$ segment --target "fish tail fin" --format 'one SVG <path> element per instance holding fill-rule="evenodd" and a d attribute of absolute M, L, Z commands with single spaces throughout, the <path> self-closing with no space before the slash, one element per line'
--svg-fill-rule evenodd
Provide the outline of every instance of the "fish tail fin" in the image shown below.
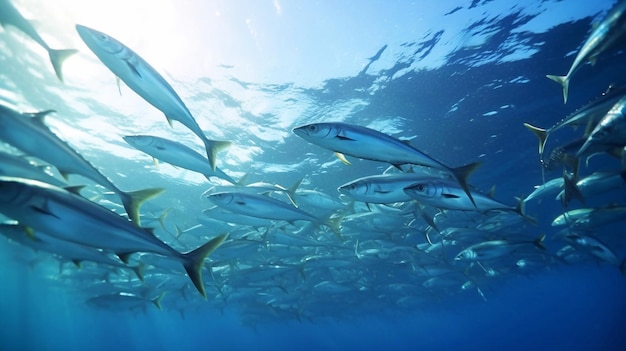
<path fill-rule="evenodd" d="M 211 253 L 227 238 L 228 234 L 222 234 L 217 236 L 198 248 L 185 254 L 181 254 L 183 265 L 189 277 L 196 288 L 202 296 L 202 297 L 206 299 L 206 292 L 203 284 L 201 271 L 205 258 Z"/>
<path fill-rule="evenodd" d="M 55 72 L 59 80 L 63 83 L 62 66 L 63 62 L 70 56 L 78 52 L 78 50 L 74 49 L 64 49 L 60 50 L 50 49 L 48 51 L 50 60 L 53 66 Z"/>
<path fill-rule="evenodd" d="M 130 220 L 137 224 L 139 227 L 140 223 L 139 210 L 142 204 L 149 199 L 154 197 L 158 195 L 165 190 L 162 188 L 150 188 L 136 191 L 128 192 L 122 192 L 121 195 L 123 205 Z"/>
<path fill-rule="evenodd" d="M 162 306 L 161 303 L 162 298 L 163 298 L 167 291 L 162 291 L 161 294 L 151 301 L 159 310 L 162 310 Z"/>
<path fill-rule="evenodd" d="M 534 126 L 528 123 L 524 123 L 524 126 L 536 135 L 539 140 L 539 152 L 540 158 L 543 154 L 545 145 L 548 135 L 548 131 L 545 129 Z"/>
<path fill-rule="evenodd" d="M 139 280 L 143 282 L 144 280 L 144 278 L 145 264 L 141 262 L 140 263 L 134 266 L 130 267 L 133 271 Z"/>
<path fill-rule="evenodd" d="M 205 146 L 208 160 L 212 170 L 216 170 L 216 165 L 217 153 L 222 150 L 230 146 L 232 143 L 228 141 L 219 141 L 207 139 L 205 137 L 204 142 Z"/>
<path fill-rule="evenodd" d="M 452 169 L 452 172 L 455 178 L 461 186 L 462 188 L 468 196 L 474 206 L 477 206 L 472 196 L 467 182 L 467 178 L 480 166 L 480 162 L 475 162 L 469 164 Z"/>
<path fill-rule="evenodd" d="M 532 242 L 533 244 L 542 250 L 546 250 L 546 248 L 544 244 L 544 241 L 546 236 L 545 234 L 541 234 L 539 237 Z"/>
<path fill-rule="evenodd" d="M 296 201 L 295 197 L 295 193 L 299 187 L 303 180 L 303 178 L 301 178 L 289 188 L 285 190 L 285 194 L 289 199 L 292 204 L 296 207 L 298 207 L 297 201 Z"/>
<path fill-rule="evenodd" d="M 585 200 L 583 195 L 576 183 L 578 182 L 576 181 L 577 175 L 571 175 L 564 169 L 563 176 L 564 181 L 563 190 L 563 195 L 561 200 L 563 207 L 567 207 L 571 199 L 575 198 L 579 200 L 583 204 L 585 204 Z"/>
<path fill-rule="evenodd" d="M 563 88 L 563 92 L 564 104 L 568 103 L 567 102 L 568 95 L 569 81 L 569 77 L 567 76 L 550 75 L 546 75 L 546 77 L 560 84 Z"/>
<path fill-rule="evenodd" d="M 326 225 L 330 228 L 332 232 L 336 235 L 339 240 L 343 241 L 344 239 L 341 234 L 341 223 L 344 217 L 343 215 L 339 215 L 341 216 L 332 217 L 328 218 L 324 223 Z"/>
<path fill-rule="evenodd" d="M 527 215 L 525 212 L 525 200 L 524 198 L 516 197 L 516 198 L 518 202 L 514 210 L 517 213 L 523 218 L 530 223 L 536 226 L 538 224 L 536 219 Z"/>

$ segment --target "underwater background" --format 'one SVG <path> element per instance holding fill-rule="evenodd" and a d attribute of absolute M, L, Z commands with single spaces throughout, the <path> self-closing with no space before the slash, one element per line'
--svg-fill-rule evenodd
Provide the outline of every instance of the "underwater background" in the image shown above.
<path fill-rule="evenodd" d="M 165 188 L 164 192 L 141 207 L 142 226 L 154 228 L 156 237 L 180 251 L 191 250 L 225 231 L 230 237 L 207 258 L 203 271 L 206 300 L 196 292 L 181 268 L 134 253 L 130 264 L 146 264 L 143 283 L 128 269 L 84 262 L 80 264 L 0 237 L 0 350 L 103 350 L 107 349 L 164 350 L 186 348 L 237 350 L 259 349 L 390 350 L 440 349 L 489 350 L 622 350 L 626 348 L 626 279 L 622 273 L 626 250 L 623 220 L 585 228 L 584 234 L 601 241 L 616 258 L 610 262 L 584 247 L 569 244 L 552 221 L 567 210 L 624 205 L 626 188 L 622 186 L 564 205 L 552 194 L 524 202 L 527 220 L 515 213 L 493 221 L 493 213 L 448 212 L 437 226 L 479 228 L 499 240 L 528 243 L 545 234 L 545 250 L 529 245 L 490 262 L 459 264 L 453 257 L 473 243 L 440 239 L 418 213 L 407 209 L 414 203 L 371 205 L 351 201 L 336 188 L 359 177 L 399 171 L 386 163 L 349 157 L 349 166 L 325 149 L 297 137 L 291 129 L 308 123 L 341 122 L 368 127 L 401 139 L 450 167 L 481 162 L 467 182 L 485 194 L 494 186 L 494 198 L 512 207 L 546 181 L 563 177 L 563 167 L 542 170 L 535 136 L 522 125 L 526 122 L 548 128 L 608 90 L 625 84 L 626 68 L 624 46 L 602 53 L 594 64 L 585 64 L 572 76 L 566 105 L 559 85 L 544 76 L 565 73 L 594 27 L 616 5 L 616 1 L 477 1 L 210 1 L 56 1 L 12 0 L 13 5 L 51 47 L 78 49 L 63 63 L 63 83 L 57 78 L 44 48 L 14 26 L 6 25 L 0 31 L 0 103 L 20 112 L 55 110 L 44 122 L 57 135 L 121 189 Z M 287 189 L 300 182 L 294 195 L 309 190 L 328 195 L 340 205 L 330 210 L 299 200 L 299 207 L 317 216 L 338 215 L 343 218 L 341 240 L 327 228 L 301 221 L 254 225 L 226 223 L 203 212 L 215 206 L 206 196 L 214 186 L 229 186 L 229 181 L 158 162 L 125 142 L 123 136 L 145 134 L 175 140 L 204 155 L 203 145 L 195 135 L 175 120 L 170 128 L 163 114 L 117 79 L 76 34 L 76 23 L 97 29 L 124 43 L 153 66 L 172 85 L 208 138 L 233 142 L 217 155 L 217 167 L 235 180 L 270 183 Z M 123 209 L 107 189 L 82 176 L 70 175 L 67 185 L 87 185 L 80 194 L 123 215 Z M 603 153 L 581 162 L 581 176 L 597 171 L 620 172 L 623 160 Z M 123 292 L 143 297 L 143 301 L 132 305 L 95 305 L 86 302 L 100 295 Z M 582 135 L 584 127 L 559 130 L 547 140 L 546 150 L 557 148 Z M 364 213 L 377 213 L 390 220 L 381 227 Z M 0 150 L 16 156 L 22 153 L 4 142 Z M 62 181 L 60 172 L 49 166 L 45 171 Z M 575 252 L 566 257 L 558 252 L 568 246 Z M 518 261 L 531 258 L 532 267 L 521 267 Z M 288 203 L 284 190 L 272 196 Z M 159 309 L 151 302 L 162 293 Z M 426 214 L 434 219 L 438 209 L 429 209 Z M 8 1 L 1 0 L 0 11 L 5 11 Z"/>

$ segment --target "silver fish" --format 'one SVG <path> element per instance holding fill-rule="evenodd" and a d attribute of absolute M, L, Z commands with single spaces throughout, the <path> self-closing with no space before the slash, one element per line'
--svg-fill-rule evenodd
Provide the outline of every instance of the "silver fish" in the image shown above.
<path fill-rule="evenodd" d="M 122 191 L 66 143 L 56 136 L 44 123 L 44 117 L 54 111 L 46 111 L 35 113 L 20 113 L 0 104 L 0 139 L 28 154 L 36 157 L 55 166 L 65 179 L 70 174 L 78 174 L 88 178 L 114 192 L 119 196 L 130 219 L 139 224 L 139 208 L 143 202 L 161 193 L 164 189 L 157 188 L 128 192 Z"/>
<path fill-rule="evenodd" d="M 405 188 L 404 191 L 410 196 L 418 201 L 443 209 L 470 211 L 480 211 L 501 210 L 518 212 L 523 215 L 522 208 L 507 205 L 495 200 L 488 196 L 474 191 L 471 192 L 475 201 L 475 205 L 470 202 L 464 194 L 463 189 L 459 188 L 457 183 L 449 180 L 434 178 L 425 178 Z"/>
<path fill-rule="evenodd" d="M 80 25 L 75 25 L 79 35 L 85 43 L 102 62 L 108 68 L 129 87 L 149 103 L 164 113 L 170 125 L 175 120 L 180 122 L 200 138 L 205 146 L 209 163 L 214 171 L 216 166 L 216 156 L 218 152 L 232 143 L 225 141 L 217 141 L 208 139 L 184 103 L 168 82 L 149 64 L 135 52 L 114 38 L 102 32 Z"/>
<path fill-rule="evenodd" d="M 467 261 L 474 261 L 496 259 L 507 255 L 516 250 L 533 245 L 543 250 L 545 250 L 543 243 L 546 235 L 543 235 L 532 241 L 520 241 L 498 240 L 494 240 L 483 242 L 469 246 L 458 254 L 454 259 L 458 261 L 464 260 Z"/>
<path fill-rule="evenodd" d="M 596 153 L 605 152 L 613 148 L 623 148 L 626 144 L 626 96 L 624 96 L 611 108 L 589 135 L 585 142 L 575 155 L 579 157 L 589 156 Z"/>
<path fill-rule="evenodd" d="M 129 144 L 135 148 L 151 156 L 156 160 L 160 160 L 204 175 L 209 181 L 211 177 L 217 177 L 226 180 L 231 183 L 236 183 L 233 179 L 217 167 L 213 169 L 205 157 L 201 155 L 192 149 L 180 143 L 167 139 L 155 136 L 143 135 L 135 135 L 133 136 L 124 136 L 123 139 Z"/>
<path fill-rule="evenodd" d="M 220 235 L 194 250 L 187 253 L 180 253 L 160 240 L 151 232 L 118 215 L 111 211 L 67 190 L 37 181 L 18 178 L 0 177 L 0 212 L 35 231 L 39 231 L 60 239 L 115 252 L 125 261 L 129 254 L 136 252 L 149 252 L 173 258 L 181 262 L 198 291 L 206 298 L 206 294 L 202 281 L 201 269 L 205 258 L 227 238 L 226 234 Z"/>
<path fill-rule="evenodd" d="M 568 72 L 565 76 L 547 75 L 548 78 L 562 85 L 563 91 L 564 103 L 566 103 L 568 96 L 569 82 L 572 76 L 585 62 L 590 61 L 593 65 L 598 55 L 611 49 L 622 42 L 626 36 L 626 18 L 625 14 L 626 8 L 626 1 L 620 1 L 594 29 L 581 48 L 575 58 Z"/>
<path fill-rule="evenodd" d="M 344 163 L 348 162 L 345 158 L 344 154 L 364 159 L 385 162 L 389 163 L 397 167 L 407 164 L 419 165 L 447 172 L 459 183 L 472 203 L 474 202 L 467 184 L 467 177 L 478 167 L 479 163 L 473 163 L 456 168 L 451 168 L 418 150 L 407 143 L 376 130 L 360 126 L 337 122 L 315 123 L 294 128 L 293 132 L 300 137 L 314 144 L 333 151 Z"/>
<path fill-rule="evenodd" d="M 340 186 L 337 190 L 341 193 L 347 195 L 354 200 L 361 201 L 368 203 L 380 203 L 378 204 L 401 202 L 411 201 L 412 197 L 405 192 L 404 188 L 408 187 L 424 179 L 424 175 L 409 173 L 400 173 L 396 174 L 387 174 L 370 176 L 359 178 Z M 462 196 L 466 199 L 468 197 Z"/>
<path fill-rule="evenodd" d="M 24 33 L 47 51 L 56 75 L 60 81 L 63 81 L 62 66 L 63 62 L 70 56 L 78 52 L 76 49 L 63 49 L 59 50 L 50 48 L 48 44 L 44 41 L 35 29 L 19 12 L 11 3 L 9 0 L 0 0 L 0 24 L 4 26 L 10 25 L 18 29 Z"/>
<path fill-rule="evenodd" d="M 301 220 L 311 222 L 315 224 L 322 224 L 326 225 L 340 238 L 340 225 L 342 217 L 339 217 L 325 220 L 316 217 L 290 204 L 263 195 L 237 192 L 220 192 L 207 195 L 208 199 L 218 206 L 239 214 L 260 218 L 279 220 L 290 222 Z"/>

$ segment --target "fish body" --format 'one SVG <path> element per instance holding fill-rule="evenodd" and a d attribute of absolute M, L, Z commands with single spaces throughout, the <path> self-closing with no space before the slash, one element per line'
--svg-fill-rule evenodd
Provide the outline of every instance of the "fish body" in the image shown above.
<path fill-rule="evenodd" d="M 593 30 L 577 54 L 569 70 L 565 76 L 547 75 L 548 78 L 562 85 L 564 101 L 566 104 L 568 95 L 569 83 L 572 76 L 584 63 L 589 62 L 595 63 L 597 56 L 613 48 L 617 45 L 623 42 L 626 37 L 626 1 L 619 1 L 615 6 L 599 24 Z"/>
<path fill-rule="evenodd" d="M 329 123 L 315 123 L 294 128 L 293 132 L 300 137 L 312 143 L 335 152 L 340 155 L 348 155 L 364 159 L 385 162 L 389 163 L 398 167 L 406 164 L 410 164 L 433 168 L 447 172 L 461 185 L 470 201 L 473 201 L 467 184 L 467 178 L 478 166 L 477 162 L 453 169 L 447 166 L 413 147 L 407 143 L 386 134 L 373 129 L 361 126 L 337 122 Z"/>
<path fill-rule="evenodd" d="M 534 126 L 528 123 L 523 124 L 539 138 L 539 153 L 542 157 L 548 137 L 557 130 L 567 126 L 577 127 L 581 126 L 590 130 L 593 129 L 606 114 L 620 99 L 626 95 L 626 86 L 618 88 L 609 87 L 609 89 L 599 97 L 575 111 L 551 127 L 547 129 Z"/>
<path fill-rule="evenodd" d="M 589 196 L 605 192 L 613 189 L 617 189 L 626 185 L 626 181 L 620 173 L 604 172 L 596 172 L 576 182 L 576 186 L 580 192 L 583 198 L 589 197 Z M 565 194 L 562 190 L 556 197 L 557 200 L 562 200 Z"/>
<path fill-rule="evenodd" d="M 0 24 L 4 26 L 10 25 L 18 29 L 33 40 L 47 51 L 56 75 L 60 81 L 63 81 L 62 68 L 63 63 L 70 55 L 77 53 L 77 50 L 73 49 L 65 49 L 59 50 L 50 48 L 48 44 L 44 41 L 29 21 L 26 20 L 17 9 L 13 6 L 9 0 L 0 0 Z"/>
<path fill-rule="evenodd" d="M 34 237 L 27 234 L 27 228 L 18 224 L 12 224 L 2 223 L 0 226 L 0 233 L 11 240 L 23 245 L 31 248 L 36 251 L 43 251 L 58 255 L 65 259 L 70 260 L 78 264 L 83 261 L 88 261 L 113 267 L 120 268 L 129 268 L 133 270 L 141 281 L 143 278 L 143 265 L 133 266 L 128 266 L 105 252 L 93 247 L 86 246 L 69 241 L 63 240 L 40 232 L 34 233 Z"/>
<path fill-rule="evenodd" d="M 35 113 L 20 113 L 0 104 L 0 139 L 28 154 L 55 166 L 65 178 L 69 174 L 78 174 L 90 179 L 106 188 L 115 192 L 120 198 L 129 217 L 139 224 L 139 208 L 144 201 L 161 193 L 164 189 L 148 189 L 135 192 L 123 192 L 66 143 L 56 136 L 44 123 L 44 117 L 54 111 L 46 111 Z"/>
<path fill-rule="evenodd" d="M 518 211 L 515 207 L 507 205 L 495 200 L 488 196 L 478 192 L 472 191 L 472 196 L 475 201 L 475 205 L 464 195 L 464 191 L 459 187 L 457 183 L 449 180 L 434 178 L 425 178 L 405 188 L 404 191 L 411 197 L 419 202 L 422 202 L 441 209 L 445 209 L 469 211 L 484 211 L 497 210 Z"/>
<path fill-rule="evenodd" d="M 181 123 L 201 139 L 205 146 L 209 163 L 214 170 L 216 157 L 218 151 L 230 145 L 230 142 L 210 140 L 206 136 L 184 103 L 168 82 L 147 62 L 132 50 L 116 39 L 102 32 L 80 25 L 75 25 L 79 35 L 92 52 L 99 58 L 102 63 L 130 88 L 145 100 L 163 113 L 170 124 L 175 120 Z"/>
<path fill-rule="evenodd" d="M 34 165 L 20 157 L 2 152 L 0 152 L 0 176 L 7 176 L 31 179 L 38 180 L 50 184 L 58 186 L 66 186 L 65 182 L 50 175 L 44 171 L 39 167 Z"/>
<path fill-rule="evenodd" d="M 556 226 L 569 225 L 576 228 L 592 228 L 607 224 L 626 220 L 626 207 L 620 206 L 612 206 L 614 207 L 596 208 L 582 208 L 568 211 L 556 217 L 552 222 L 552 226 Z"/>
<path fill-rule="evenodd" d="M 546 250 L 542 243 L 546 236 L 541 236 L 533 241 L 520 241 L 498 240 L 492 240 L 472 245 L 461 251 L 454 259 L 458 261 L 475 261 L 497 259 L 509 254 L 516 250 L 533 245 L 543 250 Z"/>
<path fill-rule="evenodd" d="M 575 155 L 581 157 L 601 152 L 605 152 L 613 148 L 623 148 L 626 144 L 626 94 L 611 108 L 589 135 L 585 142 Z"/>
<path fill-rule="evenodd" d="M 157 159 L 204 175 L 209 181 L 211 177 L 217 177 L 226 180 L 231 183 L 236 183 L 233 179 L 218 168 L 213 169 L 205 157 L 188 147 L 180 143 L 168 139 L 155 136 L 143 135 L 135 135 L 131 136 L 124 136 L 123 139 L 129 144 L 135 148 Z"/>
<path fill-rule="evenodd" d="M 341 186 L 337 189 L 340 193 L 344 194 L 357 201 L 361 201 L 369 203 L 380 203 L 378 204 L 401 202 L 411 201 L 412 197 L 403 190 L 425 178 L 423 175 L 410 173 L 398 173 L 396 174 L 388 174 L 369 176 L 357 179 Z M 464 199 L 468 199 L 462 193 Z"/>
<path fill-rule="evenodd" d="M 147 304 L 152 304 L 160 310 L 162 309 L 161 303 L 160 303 L 165 293 L 162 293 L 154 299 L 149 299 L 133 293 L 119 292 L 120 293 L 105 294 L 90 298 L 86 302 L 88 305 L 109 310 L 116 310 L 123 311 L 134 310 L 140 308 L 144 309 Z"/>
<path fill-rule="evenodd" d="M 339 236 L 339 223 L 331 220 L 325 221 L 310 214 L 292 205 L 279 200 L 273 199 L 268 196 L 256 194 L 239 192 L 219 192 L 208 195 L 208 199 L 216 205 L 232 212 L 254 217 L 275 220 L 281 220 L 289 222 L 300 221 L 306 221 L 318 224 L 324 224 L 330 227 L 337 236 Z"/>
<path fill-rule="evenodd" d="M 225 239 L 226 235 L 218 236 L 194 251 L 187 253 L 180 253 L 161 241 L 149 231 L 102 207 L 67 190 L 37 181 L 7 177 L 0 177 L 0 212 L 23 225 L 63 240 L 115 252 L 119 254 L 127 254 L 135 252 L 149 252 L 174 258 L 182 263 L 192 281 L 200 293 L 205 296 L 200 269 L 205 258 Z"/>
<path fill-rule="evenodd" d="M 598 258 L 604 261 L 615 265 L 619 265 L 620 261 L 612 250 L 611 250 L 603 243 L 600 240 L 589 235 L 585 235 L 568 229 L 565 234 L 563 234 L 565 240 L 569 242 L 577 248 L 581 249 Z"/>

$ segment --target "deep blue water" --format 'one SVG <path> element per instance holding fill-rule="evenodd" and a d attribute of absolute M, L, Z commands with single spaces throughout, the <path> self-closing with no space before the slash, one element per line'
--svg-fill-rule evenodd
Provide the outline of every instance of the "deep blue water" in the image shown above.
<path fill-rule="evenodd" d="M 534 2 L 524 6 L 501 1 L 469 1 L 437 7 L 418 3 L 286 4 L 279 2 L 257 5 L 184 2 L 172 21 L 159 21 L 159 12 L 146 9 L 146 28 L 155 22 L 177 34 L 190 32 L 189 37 L 162 38 L 139 26 L 134 37 L 129 25 L 113 34 L 116 18 L 90 15 L 94 25 L 133 47 L 148 61 L 157 63 L 210 138 L 233 141 L 233 146 L 219 154 L 218 166 L 237 180 L 247 173 L 249 182 L 263 181 L 288 186 L 303 178 L 301 189 L 317 190 L 338 199 L 337 187 L 355 178 L 382 173 L 389 165 L 350 157 L 351 166 L 342 165 L 330 152 L 296 137 L 290 129 L 310 122 L 337 121 L 367 126 L 410 141 L 414 146 L 449 166 L 482 162 L 468 182 L 485 193 L 495 184 L 495 198 L 510 205 L 542 182 L 536 138 L 521 125 L 526 121 L 546 128 L 603 93 L 610 84 L 625 84 L 624 47 L 602 54 L 594 65 L 585 64 L 572 78 L 568 103 L 564 105 L 560 87 L 544 75 L 565 73 L 596 20 L 601 20 L 614 1 L 599 1 L 592 6 L 581 0 Z M 542 264 L 529 271 L 516 270 L 506 258 L 487 264 L 500 274 L 492 277 L 476 265 L 456 271 L 481 288 L 424 288 L 414 247 L 425 242 L 422 222 L 416 227 L 396 226 L 381 234 L 343 228 L 349 239 L 341 243 L 327 230 L 317 236 L 324 248 L 276 247 L 257 230 L 244 226 L 230 226 L 230 240 L 250 237 L 259 244 L 254 250 L 217 249 L 204 266 L 207 302 L 198 296 L 182 273 L 150 266 L 144 285 L 124 271 L 105 278 L 97 274 L 114 270 L 87 263 L 80 269 L 46 254 L 0 239 L 0 350 L 43 350 L 114 349 L 163 350 L 187 348 L 238 350 L 261 349 L 402 350 L 429 349 L 498 350 L 622 350 L 626 348 L 626 280 L 617 265 L 604 262 L 581 250 L 582 259 L 567 263 L 553 259 L 566 244 L 549 223 L 565 210 L 557 200 L 547 197 L 526 204 L 526 212 L 537 220 L 536 226 L 523 221 L 495 231 L 499 239 L 546 237 Z M 212 185 L 200 175 L 163 164 L 159 166 L 121 140 L 124 135 L 153 134 L 179 141 L 201 152 L 200 142 L 179 123 L 169 129 L 162 115 L 122 84 L 120 97 L 113 77 L 77 37 L 73 24 L 90 25 L 69 1 L 54 9 L 33 0 L 15 4 L 33 23 L 51 21 L 35 26 L 57 47 L 77 47 L 80 52 L 64 64 L 65 85 L 57 81 L 43 49 L 11 26 L 0 32 L 0 100 L 22 111 L 54 109 L 58 112 L 46 120 L 54 131 L 123 190 L 162 186 L 167 191 L 141 208 L 148 226 L 156 227 L 156 235 L 180 251 L 194 248 L 222 230 L 206 223 L 176 240 L 170 233 L 202 225 L 203 211 L 213 205 L 200 195 Z M 161 312 L 147 302 L 144 308 L 115 310 L 90 307 L 84 301 L 101 291 L 100 284 L 107 279 L 116 280 L 116 289 L 155 295 L 167 289 Z M 589 234 L 603 240 L 621 262 L 626 258 L 623 222 L 590 229 Z M 624 186 L 613 192 L 570 204 L 568 208 L 624 204 Z M 294 266 L 312 255 L 349 258 L 348 267 L 307 266 L 302 274 Z M 406 250 L 392 252 L 391 257 L 356 260 L 354 253 L 357 238 L 361 249 L 378 245 Z M 580 171 L 585 176 L 596 170 L 620 170 L 620 160 L 604 155 L 592 158 Z M 280 275 L 244 274 L 249 267 L 285 264 L 288 272 Z M 563 130 L 550 137 L 546 150 L 568 143 L 582 131 Z M 90 198 L 107 191 L 76 175 L 69 183 L 90 185 L 82 193 Z M 154 219 L 167 209 L 172 209 L 162 230 Z M 189 54 L 150 51 L 170 45 Z M 323 290 L 318 283 L 337 282 L 342 290 Z M 133 17 L 120 7 L 119 27 Z M 201 51 L 204 42 L 211 50 L 224 49 L 214 57 Z M 546 179 L 560 178 L 562 169 L 546 172 Z M 115 196 L 94 197 L 107 207 Z M 218 7 L 220 25 L 209 23 Z M 304 225 L 298 222 L 286 230 L 298 232 Z M 274 287 L 260 289 L 259 284 L 275 281 Z M 367 212 L 365 205 L 355 205 L 356 212 Z M 195 13 L 185 21 L 175 17 Z M 2 151 L 16 152 L 6 145 Z"/>

